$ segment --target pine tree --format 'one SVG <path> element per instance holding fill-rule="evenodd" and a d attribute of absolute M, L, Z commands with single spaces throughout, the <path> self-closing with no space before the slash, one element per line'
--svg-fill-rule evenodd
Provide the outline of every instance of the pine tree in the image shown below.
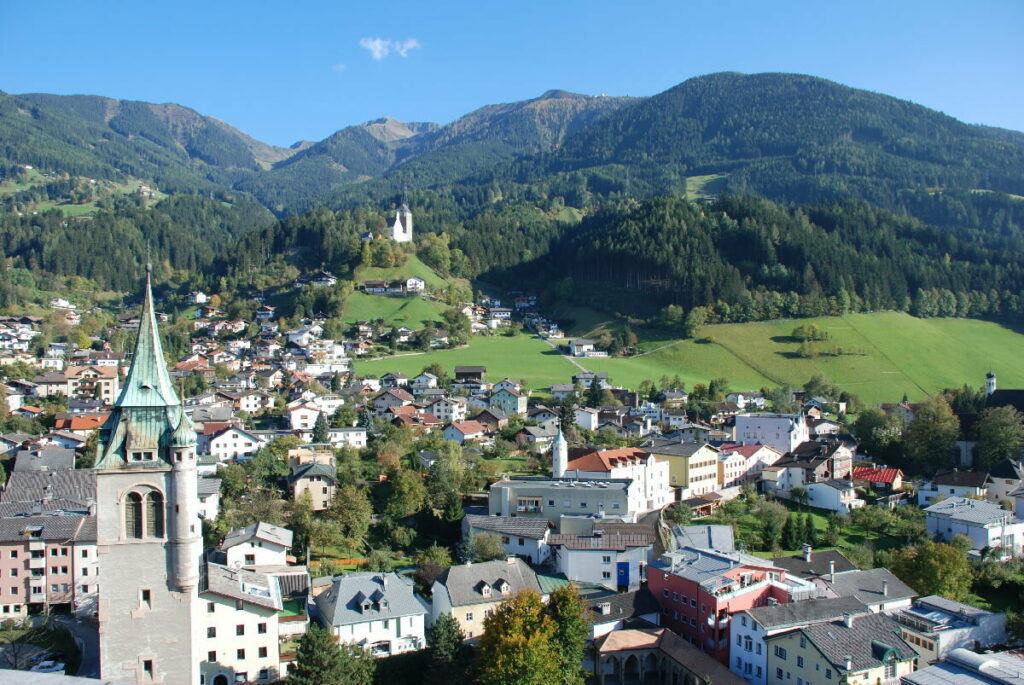
<path fill-rule="evenodd" d="M 374 658 L 357 646 L 349 644 L 336 645 L 328 631 L 313 622 L 300 641 L 296 661 L 292 667 L 287 679 L 288 685 L 372 685 L 375 666 Z"/>
<path fill-rule="evenodd" d="M 817 530 L 814 524 L 812 516 L 809 513 L 804 515 L 804 521 L 803 532 L 804 540 L 808 545 L 815 546 L 817 542 Z"/>
<path fill-rule="evenodd" d="M 455 618 L 449 613 L 444 613 L 437 620 L 429 635 L 430 643 L 429 651 L 430 659 L 430 670 L 427 676 L 428 683 L 438 685 L 459 682 L 464 678 L 466 654 L 463 643 L 465 635 Z"/>
<path fill-rule="evenodd" d="M 797 525 L 794 521 L 794 517 L 791 513 L 787 518 L 783 528 L 782 537 L 782 545 L 784 549 L 789 550 L 796 549 L 800 544 L 799 538 L 801 533 L 797 529 Z"/>
<path fill-rule="evenodd" d="M 327 444 L 330 438 L 329 429 L 325 413 L 321 411 L 319 412 L 313 429 L 312 438 L 312 442 L 315 444 Z"/>

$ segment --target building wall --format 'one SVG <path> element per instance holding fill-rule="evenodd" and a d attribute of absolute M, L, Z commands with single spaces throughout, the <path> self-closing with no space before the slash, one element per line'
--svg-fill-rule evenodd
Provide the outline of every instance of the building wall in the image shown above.
<path fill-rule="evenodd" d="M 275 610 L 244 602 L 239 609 L 236 600 L 207 592 L 200 595 L 201 619 L 198 628 L 200 671 L 209 685 L 218 674 L 227 674 L 229 683 L 235 683 L 237 674 L 245 674 L 249 682 L 269 682 L 277 679 L 279 663 L 279 643 L 278 616 Z M 260 656 L 261 649 L 265 649 L 265 656 Z"/>
<path fill-rule="evenodd" d="M 368 613 L 368 620 L 357 623 L 331 627 L 332 633 L 342 642 L 352 642 L 359 643 L 369 650 L 377 643 L 386 643 L 388 647 L 387 655 L 392 655 L 426 647 L 426 613 L 383 619 L 373 618 L 374 611 Z"/>
<path fill-rule="evenodd" d="M 731 623 L 731 630 L 729 666 L 733 673 L 747 680 L 753 685 L 765 685 L 766 681 L 767 655 L 764 639 L 768 633 L 744 611 L 732 616 Z"/>
<path fill-rule="evenodd" d="M 975 549 L 981 549 L 985 547 L 1004 547 L 1008 553 L 1016 555 L 1021 553 L 1024 542 L 1024 521 L 1015 519 L 1012 512 L 1007 512 L 1006 524 L 995 524 L 988 527 L 929 513 L 926 520 L 928 530 L 937 535 L 942 539 L 948 541 L 958 534 L 967 535 L 971 540 Z"/>
<path fill-rule="evenodd" d="M 774 636 L 767 645 L 768 650 L 767 685 L 792 685 L 799 679 L 806 683 L 816 683 L 842 682 L 841 677 L 845 676 L 848 683 L 887 683 L 900 681 L 886 679 L 883 665 L 847 674 L 828 662 L 810 642 L 805 640 L 805 647 L 801 647 L 802 636 L 797 632 Z M 897 662 L 896 679 L 914 671 L 914 659 Z M 775 651 L 776 646 L 785 650 L 785 659 L 778 656 Z M 798 659 L 802 659 L 801 666 Z"/>
<path fill-rule="evenodd" d="M 595 515 L 601 511 L 610 516 L 627 516 L 631 513 L 629 507 L 629 498 L 626 490 L 621 488 L 573 487 L 562 485 L 555 487 L 531 484 L 527 481 L 522 482 L 509 481 L 492 484 L 489 495 L 489 513 L 493 515 L 544 518 L 556 524 L 562 515 Z M 539 511 L 519 511 L 518 504 L 520 499 L 539 501 Z"/>
<path fill-rule="evenodd" d="M 323 476 L 311 476 L 300 479 L 293 484 L 293 497 L 297 499 L 302 496 L 305 492 L 309 492 L 313 503 L 313 509 L 316 511 L 321 511 L 328 508 L 335 492 L 335 484 Z"/>
<path fill-rule="evenodd" d="M 431 625 L 443 614 L 448 612 L 455 618 L 467 639 L 481 636 L 484 631 L 484 621 L 500 604 L 503 598 L 499 596 L 492 602 L 484 602 L 467 606 L 453 607 L 447 589 L 439 582 L 434 583 L 432 595 Z"/>
<path fill-rule="evenodd" d="M 766 445 L 784 454 L 791 451 L 799 444 L 809 439 L 809 430 L 803 415 L 753 414 L 740 414 L 735 417 L 735 430 L 736 440 L 745 445 L 761 444 Z"/>
<path fill-rule="evenodd" d="M 18 617 L 26 615 L 26 605 L 29 600 L 30 551 L 28 541 L 0 543 L 0 615 L 3 619 Z"/>
<path fill-rule="evenodd" d="M 617 569 L 619 563 L 629 563 L 629 589 L 635 589 L 639 586 L 648 557 L 649 547 L 631 548 L 621 552 L 610 550 L 570 550 L 563 547 L 555 551 L 558 571 L 565 574 L 569 580 L 593 583 L 617 590 Z"/>
<path fill-rule="evenodd" d="M 170 471 L 153 469 L 144 471 L 99 471 L 97 477 L 98 552 L 101 577 L 98 605 L 101 677 L 117 682 L 141 684 L 155 682 L 144 674 L 145 661 L 150 661 L 155 675 L 169 684 L 198 682 L 198 655 L 194 627 L 201 624 L 196 588 L 179 592 L 168 587 L 173 567 L 172 547 L 167 538 L 134 540 L 126 539 L 123 533 L 122 495 L 133 487 L 145 485 L 162 491 L 166 504 L 165 531 L 172 531 L 174 514 Z M 149 590 L 151 600 L 147 606 L 142 597 L 142 589 Z M 180 504 L 187 515 L 189 508 L 185 502 Z M 168 633 L 168 626 L 173 626 L 173 636 Z"/>
<path fill-rule="evenodd" d="M 245 566 L 254 565 L 282 565 L 286 564 L 287 549 L 280 545 L 261 540 L 251 540 L 246 542 L 232 546 L 225 553 L 227 566 L 233 568 L 236 564 Z M 248 560 L 251 556 L 252 561 Z"/>

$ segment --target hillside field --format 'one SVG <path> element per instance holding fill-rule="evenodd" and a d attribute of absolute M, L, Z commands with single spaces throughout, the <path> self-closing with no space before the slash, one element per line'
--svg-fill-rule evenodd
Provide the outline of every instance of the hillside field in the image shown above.
<path fill-rule="evenodd" d="M 410 254 L 405 264 L 399 267 L 361 267 L 356 270 L 355 277 L 357 284 L 366 280 L 392 280 L 403 279 L 418 276 L 424 280 L 428 289 L 432 290 L 447 287 L 450 282 L 421 261 L 416 254 Z"/>
<path fill-rule="evenodd" d="M 425 299 L 418 295 L 398 296 L 372 295 L 355 291 L 345 303 L 342 316 L 345 322 L 351 324 L 361 321 L 384 319 L 388 325 L 405 326 L 417 330 L 424 327 L 426 321 L 440 321 L 441 315 L 448 307 L 442 303 Z"/>
<path fill-rule="evenodd" d="M 813 319 L 830 335 L 830 339 L 817 345 L 822 355 L 809 359 L 797 357 L 798 343 L 790 337 L 793 328 L 807 320 L 704 326 L 696 340 L 665 341 L 649 353 L 629 359 L 579 359 L 588 370 L 608 372 L 615 383 L 635 388 L 643 380 L 678 375 L 688 386 L 717 377 L 728 378 L 733 389 L 754 389 L 788 383 L 797 387 L 818 373 L 870 403 L 897 401 L 905 394 L 915 401 L 944 388 L 966 384 L 980 388 L 989 369 L 997 373 L 1001 387 L 1024 387 L 1024 335 L 999 323 L 969 319 L 918 319 L 902 313 L 888 312 Z M 507 376 L 525 379 L 532 390 L 541 390 L 556 382 L 567 382 L 577 368 L 542 341 L 528 336 L 502 337 L 474 338 L 468 347 L 397 358 L 356 363 L 357 373 L 383 374 L 391 370 L 411 374 L 436 361 L 450 369 L 456 365 L 486 365 L 491 381 Z M 836 345 L 845 353 L 836 357 L 828 353 Z"/>

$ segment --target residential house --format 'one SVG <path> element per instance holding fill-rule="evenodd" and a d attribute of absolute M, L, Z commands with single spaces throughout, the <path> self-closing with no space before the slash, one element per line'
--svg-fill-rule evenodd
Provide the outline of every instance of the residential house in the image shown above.
<path fill-rule="evenodd" d="M 493 433 L 497 432 L 506 427 L 509 422 L 507 414 L 501 410 L 496 408 L 488 408 L 483 410 L 473 418 L 476 421 L 485 426 L 488 432 Z"/>
<path fill-rule="evenodd" d="M 431 625 L 444 613 L 451 614 L 455 618 L 467 639 L 477 638 L 482 635 L 484 622 L 502 602 L 524 591 L 542 592 L 536 573 L 521 559 L 511 557 L 507 559 L 480 563 L 472 563 L 452 566 L 441 574 L 433 584 Z"/>
<path fill-rule="evenodd" d="M 286 565 L 287 561 L 287 554 L 292 545 L 293 535 L 291 530 L 263 522 L 258 522 L 245 527 L 232 530 L 227 534 L 219 549 L 224 555 L 226 565 L 231 568 Z"/>
<path fill-rule="evenodd" d="M 900 677 L 914 671 L 917 654 L 899 635 L 899 627 L 889 616 L 882 614 L 853 615 L 849 614 L 840 619 L 812 624 L 766 637 L 765 643 L 768 654 L 766 685 L 790 685 L 794 682 L 815 683 L 839 682 L 854 683 L 896 683 Z"/>
<path fill-rule="evenodd" d="M 335 465 L 332 457 L 328 460 L 314 457 L 308 460 L 300 460 L 291 464 L 288 478 L 292 493 L 293 499 L 298 499 L 306 493 L 310 494 L 314 511 L 322 511 L 327 509 L 332 501 L 338 484 Z"/>
<path fill-rule="evenodd" d="M 600 418 L 598 410 L 585 407 L 578 407 L 574 409 L 574 423 L 579 427 L 585 430 L 596 431 L 600 423 Z"/>
<path fill-rule="evenodd" d="M 247 459 L 252 457 L 265 443 L 263 439 L 237 426 L 232 425 L 224 428 L 208 436 L 204 436 L 202 453 L 212 455 L 220 461 Z"/>
<path fill-rule="evenodd" d="M 998 554 L 1004 558 L 1021 554 L 1024 543 L 1024 520 L 1017 519 L 1013 512 L 1004 509 L 996 503 L 962 497 L 951 497 L 937 502 L 925 509 L 927 529 L 938 538 L 947 541 L 960 534 L 970 537 L 974 554 L 980 554 L 982 550 L 999 550 Z"/>
<path fill-rule="evenodd" d="M 874 569 L 853 571 L 831 574 L 826 579 L 826 584 L 831 594 L 841 597 L 854 597 L 873 612 L 892 613 L 910 607 L 913 598 L 916 594 L 915 590 L 901 581 L 884 567 Z"/>
<path fill-rule="evenodd" d="M 315 594 L 311 601 L 315 607 L 318 621 L 329 630 L 336 641 L 358 645 L 374 656 L 385 657 L 421 649 L 426 646 L 426 625 L 431 606 L 415 593 L 412 579 L 393 572 L 359 572 L 335 576 L 329 580 L 328 588 Z"/>
<path fill-rule="evenodd" d="M 486 436 L 487 430 L 484 425 L 474 420 L 470 420 L 450 424 L 444 428 L 443 434 L 446 441 L 464 443 L 468 441 L 481 440 Z"/>
<path fill-rule="evenodd" d="M 212 521 L 216 518 L 219 512 L 221 479 L 201 476 L 198 480 L 197 495 L 199 499 L 199 516 L 204 519 Z"/>
<path fill-rule="evenodd" d="M 619 530 L 604 531 L 601 522 L 595 522 L 592 533 L 588 535 L 576 534 L 552 534 L 549 539 L 556 569 L 570 580 L 625 591 L 638 589 L 645 576 L 645 569 L 652 559 L 655 534 L 651 527 L 641 524 L 619 524 Z M 632 526 L 632 531 L 626 532 L 621 530 L 621 526 Z"/>
<path fill-rule="evenodd" d="M 764 444 L 783 454 L 793 451 L 799 445 L 811 439 L 805 417 L 801 414 L 744 413 L 735 416 L 735 441 L 745 445 Z"/>
<path fill-rule="evenodd" d="M 458 397 L 442 397 L 429 403 L 425 408 L 428 412 L 444 423 L 457 423 L 465 420 L 467 413 L 467 405 L 465 399 Z"/>
<path fill-rule="evenodd" d="M 485 383 L 486 370 L 486 366 L 456 366 L 454 369 L 454 382 L 460 384 L 470 383 L 479 385 Z"/>
<path fill-rule="evenodd" d="M 911 607 L 891 615 L 900 625 L 902 638 L 914 647 L 919 654 L 921 663 L 931 663 L 944 660 L 951 651 L 958 648 L 975 649 L 984 649 L 1003 644 L 1007 642 L 1006 614 L 992 612 L 936 595 L 916 599 Z"/>
<path fill-rule="evenodd" d="M 770 447 L 763 445 L 741 445 L 733 443 L 726 443 L 718 446 L 720 454 L 720 480 L 723 487 L 745 483 L 757 483 L 761 478 L 762 472 L 765 467 L 774 465 L 784 456 Z M 730 480 L 725 477 L 727 472 L 731 474 Z"/>
<path fill-rule="evenodd" d="M 552 552 L 548 542 L 551 528 L 549 522 L 543 519 L 516 517 L 490 516 L 467 514 L 463 519 L 463 533 L 470 535 L 488 533 L 500 536 L 507 556 L 526 558 L 530 563 L 538 565 L 546 561 Z"/>
<path fill-rule="evenodd" d="M 544 453 L 550 449 L 553 442 L 558 433 L 557 425 L 553 427 L 531 426 L 526 426 L 517 434 L 517 438 L 522 442 L 530 446 L 531 449 L 537 452 Z"/>
<path fill-rule="evenodd" d="M 242 568 L 233 568 L 208 562 L 202 572 L 199 596 L 201 609 L 196 619 L 201 621 L 206 632 L 200 632 L 200 654 L 205 658 L 200 663 L 200 675 L 205 683 L 268 683 L 278 680 L 280 674 L 279 633 L 279 612 L 284 608 L 279 585 L 275 578 L 266 574 Z M 146 612 L 144 605 L 139 611 Z"/>
<path fill-rule="evenodd" d="M 869 467 L 865 466 L 853 468 L 852 477 L 855 483 L 868 485 L 880 493 L 891 494 L 902 489 L 904 475 L 901 469 L 882 467 Z"/>
<path fill-rule="evenodd" d="M 756 607 L 740 612 L 732 618 L 732 629 L 733 637 L 730 641 L 730 651 L 729 666 L 733 673 L 745 679 L 752 685 L 766 685 L 768 658 L 766 638 L 817 623 L 834 621 L 847 615 L 856 616 L 870 613 L 866 607 L 853 597 L 811 599 L 804 601 Z"/>
<path fill-rule="evenodd" d="M 413 403 L 414 397 L 405 390 L 398 388 L 391 388 L 384 391 L 374 399 L 373 404 L 374 410 L 377 416 L 382 417 L 387 409 L 391 407 L 407 405 Z"/>
<path fill-rule="evenodd" d="M 992 467 L 988 473 L 987 490 L 987 498 L 996 502 L 1005 499 L 1009 499 L 1009 495 L 1022 485 L 1024 481 L 1024 461 L 1017 459 L 1004 459 Z"/>
<path fill-rule="evenodd" d="M 786 454 L 771 466 L 762 469 L 762 477 L 765 482 L 765 488 L 787 497 L 789 492 L 795 487 L 800 486 L 808 487 L 812 483 L 823 483 L 839 479 L 849 479 L 852 473 L 853 450 L 845 443 L 840 441 L 829 441 L 825 442 L 805 441 Z M 830 501 L 829 493 L 822 491 L 821 495 L 824 501 Z"/>
<path fill-rule="evenodd" d="M 664 439 L 654 439 L 642 448 L 659 460 L 666 462 L 669 466 L 671 486 L 680 490 L 682 499 L 714 492 L 720 488 L 719 465 L 720 452 L 717 448 L 707 444 Z"/>
<path fill-rule="evenodd" d="M 612 632 L 626 629 L 628 625 L 648 624 L 655 627 L 659 624 L 661 611 L 660 606 L 645 585 L 638 589 L 619 593 L 614 593 L 609 591 L 590 594 L 584 597 L 585 617 L 592 626 L 590 639 L 596 640 Z"/>
<path fill-rule="evenodd" d="M 938 501 L 940 495 L 945 498 L 961 498 L 965 497 L 984 498 L 988 495 L 988 474 L 977 472 L 954 469 L 940 471 L 926 484 L 918 490 L 918 506 L 926 506 Z"/>
<path fill-rule="evenodd" d="M 595 344 L 593 340 L 580 338 L 570 341 L 568 345 L 571 356 L 576 357 L 586 357 L 590 353 L 595 352 Z"/>

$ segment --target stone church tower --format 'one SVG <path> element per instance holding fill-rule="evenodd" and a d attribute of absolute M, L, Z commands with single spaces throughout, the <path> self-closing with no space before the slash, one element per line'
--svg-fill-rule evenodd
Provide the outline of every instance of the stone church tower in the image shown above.
<path fill-rule="evenodd" d="M 392 237 L 396 242 L 403 243 L 413 242 L 413 220 L 411 212 L 407 204 L 403 203 L 397 211 L 395 221 L 391 228 Z"/>
<path fill-rule="evenodd" d="M 96 470 L 98 555 L 100 577 L 99 616 L 101 678 L 124 683 L 163 683 L 167 685 L 193 685 L 199 682 L 199 648 L 197 626 L 202 625 L 197 591 L 202 547 L 197 491 L 196 435 L 168 375 L 153 308 L 149 266 L 147 266 L 144 306 L 130 370 L 112 412 L 101 430 Z"/>

